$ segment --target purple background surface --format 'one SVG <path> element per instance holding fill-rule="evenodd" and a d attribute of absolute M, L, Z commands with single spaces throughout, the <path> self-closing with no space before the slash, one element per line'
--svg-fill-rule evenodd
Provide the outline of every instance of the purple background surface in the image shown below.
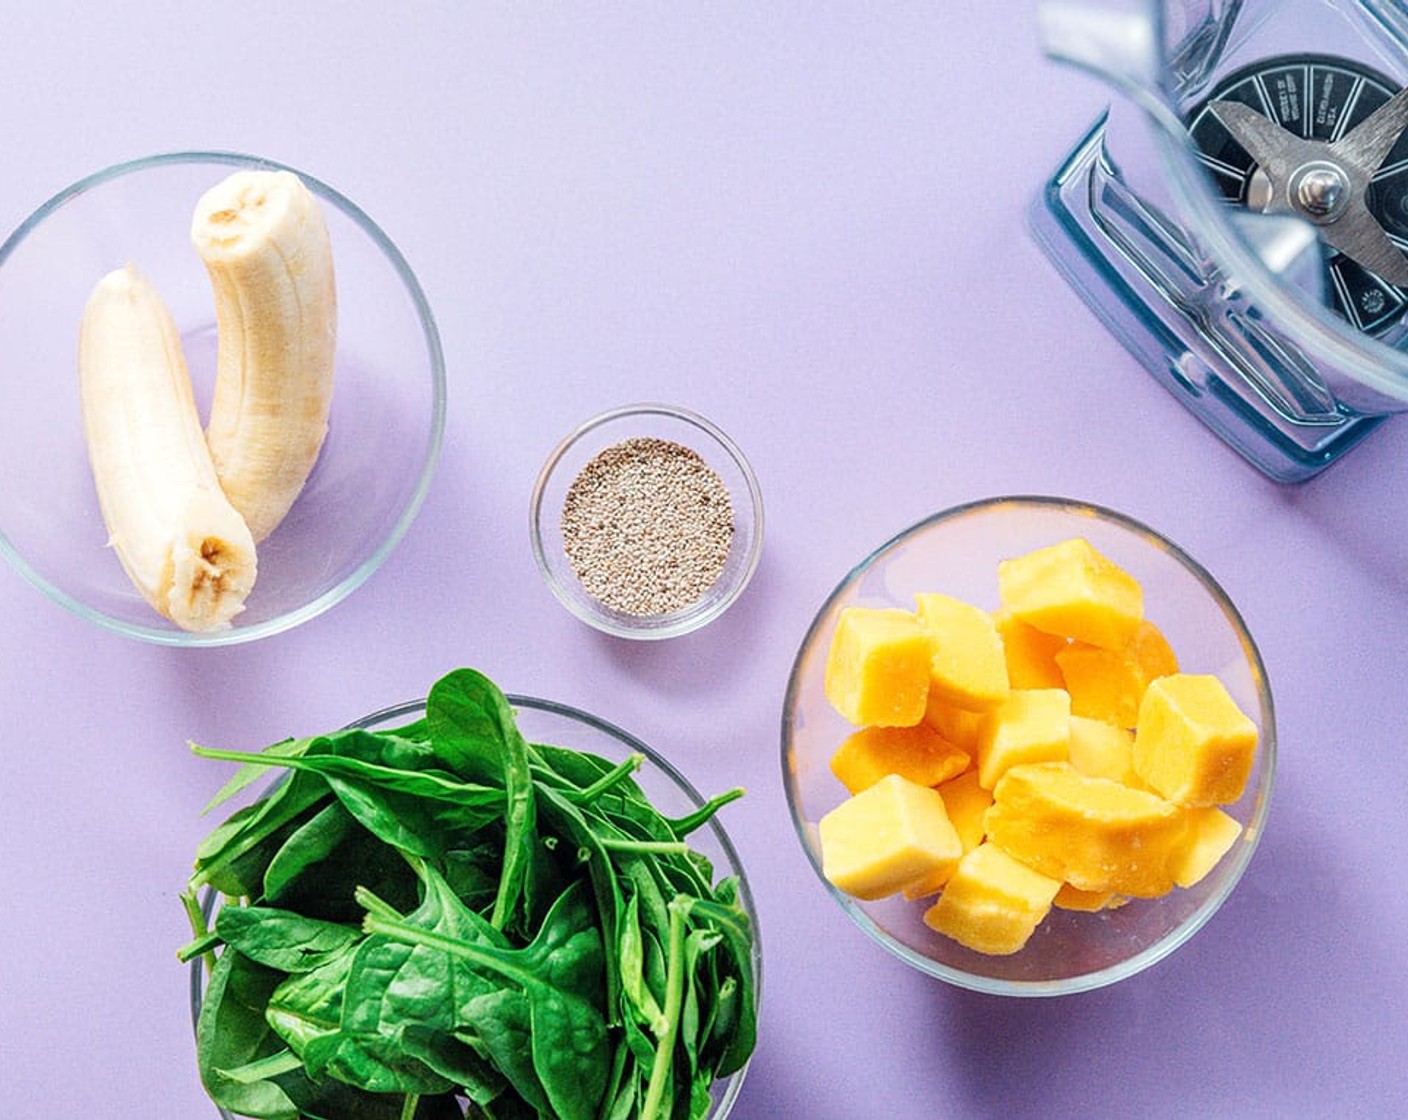
<path fill-rule="evenodd" d="M 448 362 L 449 416 L 442 465 L 421 516 L 386 565 L 352 598 L 298 630 L 251 646 L 190 652 L 140 645 L 97 630 L 47 600 L 11 570 L 0 571 L 0 673 L 5 695 L 0 811 L 0 1118 L 195 1119 L 212 1115 L 195 1075 L 178 893 L 224 768 L 189 757 L 187 739 L 240 748 L 321 730 L 422 692 L 443 671 L 472 664 L 511 690 L 554 698 L 606 716 L 665 752 L 702 788 L 749 787 L 726 817 L 758 896 L 766 963 L 760 1044 L 736 1118 L 1402 1115 L 1408 1052 L 1402 1017 L 1408 989 L 1403 661 L 1408 647 L 1408 418 L 1387 423 L 1338 467 L 1296 489 L 1267 482 L 1203 430 L 1110 339 L 1039 253 L 1024 226 L 1029 198 L 1108 97 L 1094 81 L 1039 57 L 1029 0 L 1020 3 L 607 5 L 383 4 L 102 5 L 54 1 L 6 9 L 0 223 L 10 229 L 59 188 L 98 167 L 152 152 L 198 147 L 252 151 L 307 169 L 356 200 L 390 233 L 417 271 L 438 317 Z M 1258 637 L 1278 704 L 1281 757 L 1269 828 L 1240 888 L 1213 921 L 1175 956 L 1117 987 L 1063 999 L 998 1001 L 922 978 L 874 946 L 831 902 L 796 844 L 781 788 L 778 725 L 789 665 L 812 614 L 850 565 L 899 529 L 946 505 L 1015 491 L 1059 494 L 1115 506 L 1171 536 L 1220 579 Z M 525 518 L 534 475 L 556 440 L 590 413 L 648 398 L 697 409 L 731 433 L 753 462 L 768 502 L 764 561 L 747 593 L 723 619 L 693 637 L 635 645 L 598 636 L 562 610 L 533 570 Z"/>

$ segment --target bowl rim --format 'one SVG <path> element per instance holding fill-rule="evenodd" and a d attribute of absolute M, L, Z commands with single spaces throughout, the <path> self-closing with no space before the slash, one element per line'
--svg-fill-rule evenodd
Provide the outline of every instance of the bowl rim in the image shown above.
<path fill-rule="evenodd" d="M 699 807 L 708 802 L 696 786 L 666 757 L 633 734 L 603 718 L 563 702 L 516 693 L 505 693 L 505 698 L 513 709 L 525 708 L 579 722 L 617 741 L 630 752 L 640 752 L 650 766 L 660 771 Z M 757 907 L 746 868 L 725 825 L 715 815 L 705 824 L 727 860 L 735 870 L 740 902 L 752 925 L 752 951 L 750 961 L 753 969 L 755 1014 L 760 1025 L 764 991 L 763 946 Z M 342 730 L 369 728 L 425 711 L 427 698 L 399 702 L 376 710 L 345 725 Z M 739 1068 L 727 1076 L 724 1094 L 707 1120 L 724 1120 L 732 1112 L 757 1052 L 756 1048 Z M 193 1029 L 196 1025 L 203 1000 L 206 958 L 199 954 L 191 959 L 188 985 Z M 199 903 L 203 915 L 208 924 L 219 900 L 213 888 L 207 888 Z M 237 1116 L 211 1101 L 222 1120 L 240 1120 Z"/>
<path fill-rule="evenodd" d="M 554 446 L 537 475 L 530 499 L 529 512 L 530 543 L 538 571 L 556 598 L 573 615 L 604 634 L 634 640 L 661 640 L 691 633 L 723 614 L 743 593 L 760 564 L 765 518 L 761 489 L 752 466 L 736 442 L 708 418 L 685 407 L 657 402 L 643 402 L 614 407 L 596 414 L 578 424 Z M 548 488 L 568 453 L 590 435 L 607 426 L 637 417 L 653 417 L 676 421 L 703 434 L 729 458 L 744 481 L 747 504 L 747 521 L 753 526 L 748 550 L 727 592 L 701 610 L 694 604 L 672 614 L 643 616 L 637 624 L 630 621 L 631 616 L 592 607 L 595 602 L 584 590 L 579 598 L 571 594 L 549 560 L 543 529 L 544 502 Z M 730 497 L 737 503 L 737 497 L 730 489 Z"/>
<path fill-rule="evenodd" d="M 1048 997 L 1094 990 L 1135 975 L 1175 952 L 1209 921 L 1235 889 L 1262 839 L 1274 784 L 1277 750 L 1274 702 L 1270 681 L 1259 649 L 1238 608 L 1210 572 L 1175 542 L 1136 518 L 1092 501 L 1040 494 L 1017 494 L 975 499 L 936 512 L 895 533 L 846 572 L 817 609 L 797 649 L 791 665 L 781 713 L 781 760 L 784 791 L 795 834 L 818 880 L 853 921 L 877 944 L 915 969 L 954 986 L 997 996 Z M 811 647 L 834 607 L 875 561 L 905 541 L 938 524 L 979 513 L 995 512 L 1008 506 L 1014 511 L 1029 508 L 1082 515 L 1110 523 L 1168 554 L 1203 586 L 1232 626 L 1253 676 L 1261 718 L 1258 742 L 1258 782 L 1250 815 L 1244 826 L 1244 841 L 1225 859 L 1232 859 L 1222 884 L 1173 930 L 1128 958 L 1095 971 L 1046 980 L 1023 980 L 983 976 L 938 962 L 887 934 L 856 900 L 837 889 L 825 877 L 799 808 L 799 799 L 789 764 L 791 729 L 801 685 L 799 671 L 804 653 Z"/>
<path fill-rule="evenodd" d="M 442 450 L 446 412 L 446 377 L 444 351 L 435 317 L 421 284 L 403 254 L 385 231 L 358 204 L 323 180 L 277 160 L 236 151 L 190 149 L 158 153 L 115 163 L 82 177 L 51 196 L 22 221 L 0 245 L 0 268 L 47 217 L 95 187 L 144 170 L 187 164 L 212 164 L 240 168 L 289 171 L 299 176 L 315 194 L 338 209 L 378 247 L 402 283 L 412 303 L 421 331 L 432 380 L 432 414 L 430 435 L 415 486 L 388 535 L 339 583 L 305 604 L 262 622 L 207 632 L 194 632 L 127 621 L 95 608 L 52 583 L 12 544 L 7 533 L 0 527 L 0 552 L 27 581 L 70 612 L 111 632 L 153 644 L 185 648 L 225 646 L 240 644 L 287 631 L 325 612 L 356 590 L 377 570 L 405 536 L 427 496 Z"/>

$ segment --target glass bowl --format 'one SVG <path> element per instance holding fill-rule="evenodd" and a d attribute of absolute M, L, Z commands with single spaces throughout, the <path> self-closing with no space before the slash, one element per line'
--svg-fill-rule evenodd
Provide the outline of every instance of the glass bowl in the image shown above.
<path fill-rule="evenodd" d="M 680 818 L 706 805 L 706 800 L 691 782 L 663 756 L 637 738 L 609 722 L 574 707 L 544 699 L 508 694 L 507 699 L 514 708 L 518 727 L 529 742 L 550 743 L 597 755 L 615 764 L 637 753 L 645 757 L 634 777 L 635 782 L 666 817 Z M 738 880 L 740 902 L 752 923 L 753 939 L 752 963 L 755 996 L 761 1004 L 762 960 L 757 911 L 740 856 L 717 814 L 689 836 L 690 847 L 710 859 L 717 879 L 730 876 Z M 389 730 L 409 723 L 425 714 L 423 699 L 379 710 L 349 725 L 370 730 Z M 750 1064 L 746 1063 L 734 1073 L 716 1080 L 709 1091 L 713 1104 L 707 1120 L 722 1120 L 729 1115 L 740 1093 Z M 198 1022 L 206 976 L 204 959 L 198 956 L 192 960 L 190 979 L 192 1023 Z M 207 891 L 201 900 L 206 919 L 211 924 L 219 901 L 214 891 Z M 215 1106 L 223 1120 L 240 1120 L 224 1108 Z"/>
<path fill-rule="evenodd" d="M 438 458 L 445 415 L 445 376 L 439 335 L 424 295 L 407 262 L 382 230 L 354 203 L 322 182 L 297 171 L 321 204 L 329 229 L 336 269 L 339 312 L 335 381 L 327 439 L 307 484 L 284 522 L 258 548 L 258 578 L 243 610 L 228 629 L 191 634 L 166 621 L 135 591 L 109 547 L 87 456 L 77 382 L 77 340 L 82 308 L 99 277 L 131 260 L 166 298 L 180 330 L 198 406 L 205 416 L 214 379 L 216 340 L 213 292 L 190 238 L 191 213 L 204 191 L 238 169 L 291 169 L 269 160 L 224 152 L 179 152 L 135 160 L 93 173 L 46 201 L 0 245 L 0 349 L 7 361 L 3 398 L 10 421 L 0 442 L 0 548 L 23 575 L 67 609 L 114 632 L 175 647 L 227 645 L 279 633 L 330 608 L 366 580 L 402 538 L 424 499 Z"/>
<path fill-rule="evenodd" d="M 585 421 L 557 445 L 542 468 L 532 493 L 530 515 L 531 542 L 536 564 L 554 594 L 573 615 L 606 634 L 633 639 L 664 639 L 692 632 L 722 614 L 743 593 L 759 562 L 763 537 L 763 507 L 760 489 L 749 463 L 734 442 L 710 421 L 685 409 L 662 404 L 643 404 L 614 409 Z M 716 579 L 699 596 L 686 604 L 656 611 L 649 610 L 650 601 L 642 601 L 642 608 L 620 609 L 589 591 L 569 556 L 565 505 L 574 483 L 598 455 L 623 442 L 639 439 L 658 440 L 682 446 L 698 455 L 727 490 L 732 512 L 732 535 Z M 660 522 L 660 509 L 655 509 L 650 520 Z"/>
<path fill-rule="evenodd" d="M 1251 858 L 1266 821 L 1277 747 L 1272 698 L 1260 653 L 1234 605 L 1209 573 L 1169 540 L 1129 517 L 1089 504 L 1049 497 L 1009 497 L 975 502 L 935 514 L 884 543 L 849 572 L 825 602 L 805 635 L 790 675 L 782 719 L 782 765 L 785 790 L 797 834 L 821 882 L 856 924 L 885 949 L 920 971 L 964 988 L 1010 996 L 1048 996 L 1097 988 L 1133 975 L 1173 952 L 1209 920 L 1233 890 Z M 1083 537 L 1143 583 L 1146 616 L 1163 629 L 1185 672 L 1217 674 L 1260 733 L 1255 765 L 1240 801 L 1222 807 L 1245 826 L 1240 838 L 1212 872 L 1192 887 L 1091 914 L 1053 908 L 1021 951 L 1005 957 L 975 953 L 925 925 L 921 916 L 933 900 L 910 902 L 901 895 L 864 903 L 838 891 L 823 877 L 817 822 L 846 797 L 846 790 L 828 768 L 832 753 L 853 728 L 828 703 L 823 690 L 824 668 L 835 623 L 843 608 L 850 606 L 914 608 L 915 592 L 938 591 L 989 609 L 996 609 L 998 561 L 1073 537 Z"/>

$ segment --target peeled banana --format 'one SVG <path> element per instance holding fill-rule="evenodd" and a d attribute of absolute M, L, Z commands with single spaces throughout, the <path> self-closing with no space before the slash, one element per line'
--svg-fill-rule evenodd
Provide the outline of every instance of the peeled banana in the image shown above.
<path fill-rule="evenodd" d="M 241 611 L 257 575 L 255 543 L 247 524 L 222 491 L 200 424 L 178 330 L 162 297 L 131 264 L 102 277 L 87 300 L 80 327 L 79 374 L 83 418 L 90 463 L 109 540 L 131 581 L 154 608 L 184 630 L 199 631 L 222 629 Z"/>
<path fill-rule="evenodd" d="M 292 172 L 241 170 L 210 189 L 196 204 L 190 235 L 212 281 L 218 337 L 216 380 L 206 434 L 218 478 L 231 503 L 244 517 L 256 542 L 264 539 L 282 521 L 302 489 L 316 461 L 327 431 L 337 323 L 337 306 L 330 238 L 319 204 L 302 180 Z"/>

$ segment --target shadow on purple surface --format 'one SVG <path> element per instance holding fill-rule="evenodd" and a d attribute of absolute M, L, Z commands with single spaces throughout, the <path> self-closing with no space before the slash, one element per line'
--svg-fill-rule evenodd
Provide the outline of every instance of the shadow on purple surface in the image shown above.
<path fill-rule="evenodd" d="M 758 639 L 759 614 L 781 598 L 772 587 L 773 568 L 765 548 L 753 578 L 737 600 L 728 610 L 696 632 L 664 640 L 634 640 L 593 632 L 589 636 L 601 652 L 623 673 L 661 695 L 680 694 L 693 697 L 700 691 L 700 679 L 708 680 L 710 689 L 723 693 L 729 692 L 740 676 L 759 671 L 755 656 L 765 647 Z"/>
<path fill-rule="evenodd" d="M 1171 957 L 1117 986 L 1051 999 L 1005 999 L 955 989 L 942 997 L 951 1004 L 948 1020 L 964 1116 L 1049 1117 L 1057 1100 L 1062 1114 L 1110 1117 L 1393 1115 L 1398 1041 L 1372 1038 L 1375 1001 L 1384 999 L 1385 981 L 1404 968 L 1387 944 L 1374 944 L 1374 914 L 1357 914 L 1352 890 L 1333 862 L 1334 846 L 1307 820 L 1282 803 L 1242 884 L 1207 927 Z M 1326 1022 L 1341 1024 L 1331 1035 L 1323 1029 Z"/>

